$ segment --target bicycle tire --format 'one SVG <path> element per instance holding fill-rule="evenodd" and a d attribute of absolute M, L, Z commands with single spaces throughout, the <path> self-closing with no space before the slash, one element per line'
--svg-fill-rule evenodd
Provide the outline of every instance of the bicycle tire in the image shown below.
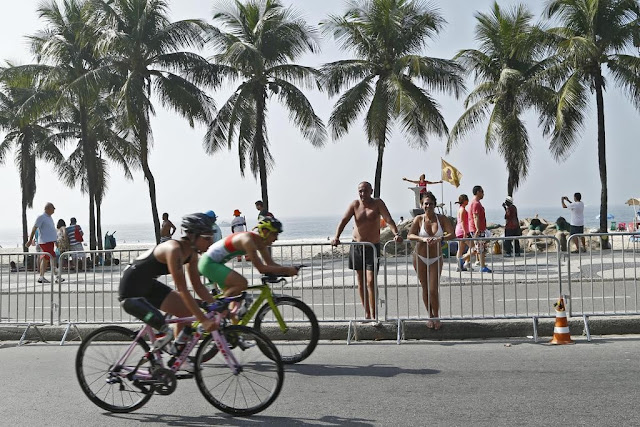
<path fill-rule="evenodd" d="M 292 364 L 300 362 L 311 355 L 318 343 L 320 332 L 318 321 L 312 309 L 301 300 L 288 296 L 274 297 L 274 303 L 278 308 L 285 321 L 289 320 L 295 323 L 305 322 L 304 324 L 284 332 L 280 330 L 275 317 L 271 312 L 271 306 L 267 303 L 262 306 L 256 315 L 253 328 L 262 332 L 277 346 L 284 364 Z M 287 334 L 301 336 L 305 338 L 301 340 L 288 339 Z"/>
<path fill-rule="evenodd" d="M 243 370 L 237 374 L 233 374 L 220 351 L 211 351 L 211 347 L 218 347 L 210 334 L 200 345 L 196 354 L 196 366 L 195 379 L 198 386 L 205 399 L 218 409 L 228 414 L 236 416 L 248 416 L 262 411 L 272 404 L 280 393 L 284 379 L 284 366 L 277 349 L 269 339 L 259 332 L 246 326 L 232 325 L 225 328 L 221 331 L 228 342 L 231 351 Z M 203 360 L 209 356 L 209 360 Z"/>
<path fill-rule="evenodd" d="M 149 389 L 146 393 L 134 386 L 131 381 L 121 376 L 117 376 L 118 380 L 110 385 L 107 381 L 112 366 L 127 350 L 137 333 L 121 326 L 111 325 L 97 329 L 84 338 L 77 352 L 75 364 L 76 375 L 82 390 L 93 403 L 105 410 L 117 413 L 126 413 L 131 412 L 143 406 L 153 396 L 153 388 Z M 143 340 L 137 340 L 137 347 L 128 359 L 135 366 L 149 349 L 148 344 Z"/>

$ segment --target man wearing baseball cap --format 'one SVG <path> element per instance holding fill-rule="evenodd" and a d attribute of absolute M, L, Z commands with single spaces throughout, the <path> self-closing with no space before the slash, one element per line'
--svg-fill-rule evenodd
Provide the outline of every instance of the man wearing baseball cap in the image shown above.
<path fill-rule="evenodd" d="M 232 233 L 240 232 L 242 231 L 246 231 L 246 221 L 244 217 L 240 216 L 241 215 L 241 211 L 237 209 L 235 209 L 233 213 L 234 217 L 231 222 L 231 229 Z"/>

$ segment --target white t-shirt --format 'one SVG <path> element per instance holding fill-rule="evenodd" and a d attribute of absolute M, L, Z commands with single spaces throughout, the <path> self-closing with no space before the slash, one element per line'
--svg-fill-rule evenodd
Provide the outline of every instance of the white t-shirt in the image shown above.
<path fill-rule="evenodd" d="M 214 243 L 222 239 L 222 232 L 219 226 L 215 223 L 214 223 L 212 227 L 213 235 L 213 241 Z"/>
<path fill-rule="evenodd" d="M 231 223 L 231 227 L 232 233 L 238 232 L 247 230 L 246 229 L 246 221 L 244 217 L 240 216 L 236 216 L 232 219 Z"/>
<path fill-rule="evenodd" d="M 51 216 L 45 213 L 44 213 L 36 218 L 35 225 L 39 229 L 38 243 L 40 244 L 57 241 L 57 231 L 54 225 L 54 222 Z"/>
<path fill-rule="evenodd" d="M 584 226 L 584 206 L 583 202 L 579 201 L 577 202 L 569 203 L 568 208 L 571 212 L 570 225 L 575 226 Z"/>

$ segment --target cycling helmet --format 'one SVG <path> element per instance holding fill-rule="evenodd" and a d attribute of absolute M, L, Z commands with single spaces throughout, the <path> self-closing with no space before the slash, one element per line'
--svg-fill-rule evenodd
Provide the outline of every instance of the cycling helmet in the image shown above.
<path fill-rule="evenodd" d="M 185 233 L 200 235 L 204 234 L 204 235 L 212 233 L 212 228 L 213 222 L 211 218 L 205 214 L 201 213 L 193 213 L 195 214 L 190 214 L 183 217 L 182 220 L 181 226 Z"/>
<path fill-rule="evenodd" d="M 213 210 L 208 210 L 210 211 L 205 212 L 205 216 L 206 215 L 211 218 L 211 219 L 215 221 L 217 218 L 216 214 L 215 213 Z"/>
<path fill-rule="evenodd" d="M 283 230 L 281 222 L 273 217 L 269 216 L 266 216 L 259 221 L 256 227 L 259 233 L 264 237 L 266 233 L 273 231 L 277 233 L 282 233 Z"/>

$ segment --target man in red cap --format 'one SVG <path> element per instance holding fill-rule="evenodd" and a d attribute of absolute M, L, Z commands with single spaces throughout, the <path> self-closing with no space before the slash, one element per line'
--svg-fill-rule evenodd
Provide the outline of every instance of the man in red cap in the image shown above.
<path fill-rule="evenodd" d="M 241 214 L 240 210 L 236 209 L 235 209 L 233 213 L 234 217 L 231 222 L 231 229 L 232 233 L 246 231 L 246 221 L 244 217 L 240 216 Z M 241 261 L 242 257 L 240 255 L 238 258 L 237 256 L 237 261 Z"/>

